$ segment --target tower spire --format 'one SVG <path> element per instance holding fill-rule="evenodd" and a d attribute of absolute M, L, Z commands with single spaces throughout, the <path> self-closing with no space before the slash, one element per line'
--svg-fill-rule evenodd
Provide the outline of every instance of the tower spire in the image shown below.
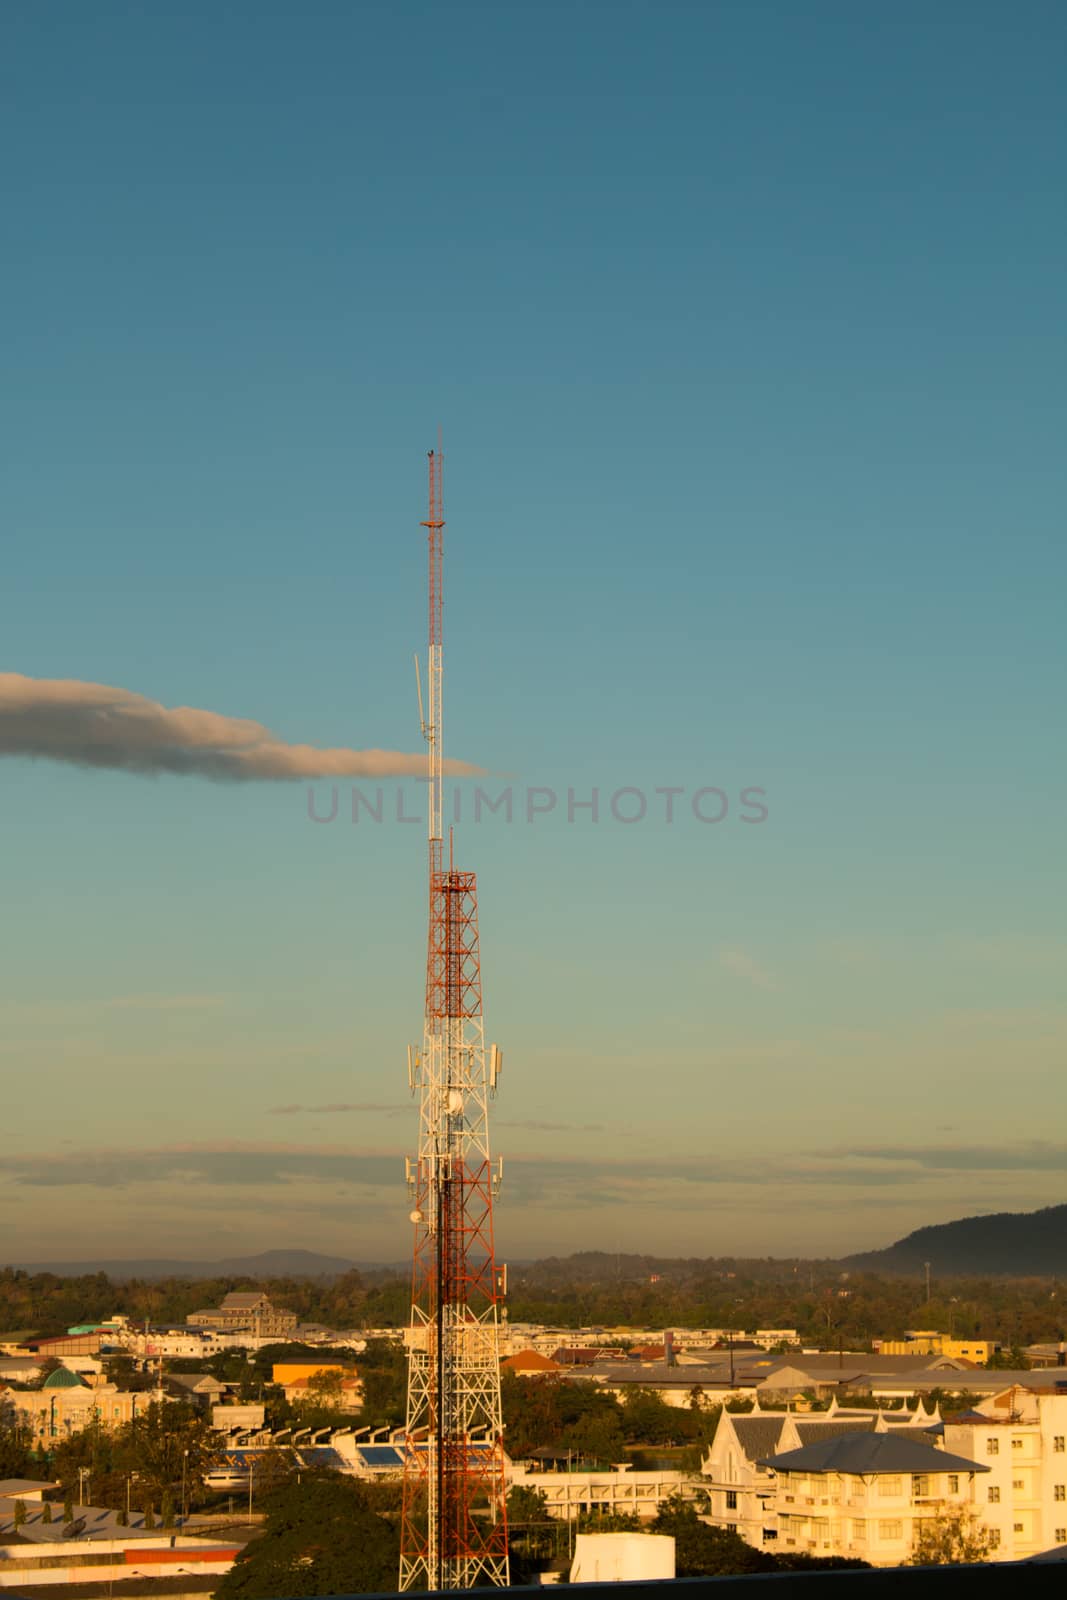
<path fill-rule="evenodd" d="M 490 1156 L 488 1102 L 495 1089 L 502 1054 L 484 1041 L 475 873 L 455 868 L 451 840 L 447 867 L 443 860 L 442 795 L 443 753 L 442 690 L 443 590 L 442 456 L 429 453 L 428 580 L 429 599 L 427 705 L 421 719 L 428 746 L 429 922 L 424 1032 L 421 1050 L 409 1055 L 409 1084 L 419 1099 L 419 1153 L 407 1166 L 415 1229 L 399 1584 L 401 1590 L 456 1589 L 509 1582 L 499 1359 L 499 1305 L 504 1293 L 503 1273 L 496 1268 L 493 1238 L 493 1203 L 501 1172 Z"/>

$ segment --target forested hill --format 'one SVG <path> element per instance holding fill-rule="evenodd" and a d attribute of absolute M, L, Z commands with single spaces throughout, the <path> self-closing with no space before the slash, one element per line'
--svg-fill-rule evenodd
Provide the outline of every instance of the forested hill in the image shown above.
<path fill-rule="evenodd" d="M 920 1228 L 886 1249 L 852 1256 L 841 1264 L 848 1268 L 886 1273 L 922 1274 L 928 1261 L 932 1273 L 939 1276 L 962 1274 L 1036 1276 L 1056 1276 L 1067 1274 L 1067 1204 L 1028 1213 L 1003 1213 L 965 1218 L 953 1222 Z"/>

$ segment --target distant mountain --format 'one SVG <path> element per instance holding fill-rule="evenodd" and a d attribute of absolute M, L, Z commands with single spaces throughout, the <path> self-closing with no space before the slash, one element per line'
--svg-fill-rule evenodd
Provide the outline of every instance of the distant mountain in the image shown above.
<path fill-rule="evenodd" d="M 114 1260 L 90 1258 L 79 1261 L 16 1263 L 24 1270 L 36 1273 L 47 1272 L 66 1277 L 102 1272 L 112 1280 L 181 1278 L 188 1279 L 206 1279 L 226 1277 L 247 1277 L 257 1280 L 287 1277 L 310 1278 L 333 1278 L 355 1269 L 357 1264 L 350 1260 L 298 1249 L 266 1251 L 253 1256 L 229 1258 L 212 1261 L 193 1261 L 158 1259 Z M 380 1265 L 370 1269 L 380 1271 Z"/>
<path fill-rule="evenodd" d="M 977 1216 L 919 1229 L 885 1249 L 851 1256 L 841 1262 L 845 1267 L 888 1273 L 922 1274 L 928 1261 L 934 1275 L 981 1275 L 1044 1276 L 1067 1274 L 1067 1204 L 1027 1213 L 1002 1213 Z"/>

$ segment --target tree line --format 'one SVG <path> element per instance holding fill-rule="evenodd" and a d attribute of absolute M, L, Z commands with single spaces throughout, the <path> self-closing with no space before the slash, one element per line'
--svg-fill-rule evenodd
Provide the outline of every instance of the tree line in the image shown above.
<path fill-rule="evenodd" d="M 1052 1278 L 953 1277 L 933 1281 L 928 1299 L 925 1279 L 840 1270 L 838 1264 L 771 1261 L 663 1261 L 589 1253 L 526 1265 L 512 1273 L 508 1307 L 511 1320 L 574 1329 L 586 1326 L 770 1328 L 794 1327 L 804 1343 L 827 1348 L 869 1346 L 874 1337 L 897 1337 L 918 1324 L 958 1337 L 990 1338 L 1008 1347 L 1061 1338 L 1067 1321 L 1062 1281 Z M 7 1267 L 0 1270 L 0 1332 L 56 1334 L 75 1324 L 122 1313 L 138 1321 L 181 1323 L 190 1311 L 217 1304 L 231 1290 L 258 1289 L 305 1321 L 316 1321 L 337 1329 L 399 1328 L 409 1320 L 410 1290 L 408 1275 L 351 1271 L 331 1280 L 232 1277 L 202 1280 L 112 1281 L 103 1272 L 68 1278 Z"/>

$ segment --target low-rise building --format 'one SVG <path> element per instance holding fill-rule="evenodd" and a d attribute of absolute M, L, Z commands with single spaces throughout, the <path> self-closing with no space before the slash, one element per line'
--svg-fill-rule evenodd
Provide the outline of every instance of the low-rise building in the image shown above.
<path fill-rule="evenodd" d="M 509 1372 L 516 1376 L 529 1377 L 558 1376 L 565 1370 L 553 1359 L 532 1349 L 525 1349 L 505 1358 L 501 1364 L 501 1372 Z"/>
<path fill-rule="evenodd" d="M 310 1378 L 300 1378 L 283 1386 L 284 1397 L 291 1405 L 316 1405 L 335 1406 L 340 1411 L 348 1413 L 359 1413 L 363 1404 L 363 1382 L 352 1369 L 345 1369 L 333 1391 L 325 1391 Z"/>
<path fill-rule="evenodd" d="M 651 1521 L 663 1501 L 673 1495 L 702 1504 L 701 1487 L 692 1474 L 670 1469 L 643 1471 L 633 1470 L 628 1463 L 605 1470 L 554 1471 L 535 1468 L 531 1463 L 515 1463 L 509 1474 L 509 1487 L 522 1486 L 537 1490 L 546 1496 L 548 1515 L 568 1522 L 588 1514 L 635 1515 L 643 1521 Z"/>
<path fill-rule="evenodd" d="M 165 1374 L 162 1381 L 166 1392 L 174 1397 L 188 1401 L 203 1409 L 218 1404 L 229 1391 L 229 1386 L 209 1373 L 175 1374 Z"/>
<path fill-rule="evenodd" d="M 0 1358 L 0 1383 L 31 1383 L 37 1380 L 45 1358 L 33 1352 L 27 1352 L 21 1355 L 4 1357 Z"/>
<path fill-rule="evenodd" d="M 217 1578 L 231 1568 L 240 1546 L 179 1533 L 145 1533 L 142 1514 L 134 1513 L 130 1528 L 120 1528 L 115 1511 L 89 1505 L 76 1507 L 74 1521 L 68 1525 L 57 1517 L 46 1523 L 40 1494 L 4 1494 L 5 1484 L 0 1484 L 0 1590 L 31 1591 L 39 1586 L 125 1583 L 132 1579 L 171 1580 L 167 1591 L 173 1593 L 176 1579 L 181 1592 L 205 1591 L 217 1587 Z"/>
<path fill-rule="evenodd" d="M 1034 1343 L 1027 1347 L 1024 1353 L 1032 1369 L 1067 1368 L 1067 1342 L 1061 1340 L 1055 1343 Z"/>
<path fill-rule="evenodd" d="M 263 1403 L 247 1402 L 233 1402 L 212 1405 L 212 1428 L 223 1434 L 230 1435 L 239 1432 L 255 1431 L 264 1428 L 266 1407 Z"/>
<path fill-rule="evenodd" d="M 266 1294 L 254 1291 L 238 1291 L 226 1295 L 220 1307 L 193 1312 L 186 1317 L 188 1327 L 207 1329 L 222 1333 L 241 1333 L 265 1340 L 284 1340 L 290 1338 L 299 1323 L 294 1313 L 274 1307 Z"/>
<path fill-rule="evenodd" d="M 38 1480 L 10 1478 L 0 1480 L 0 1501 L 21 1500 L 27 1503 L 42 1503 L 45 1493 L 60 1486 L 57 1482 L 50 1480 Z"/>
<path fill-rule="evenodd" d="M 40 1337 L 27 1341 L 26 1350 L 37 1354 L 43 1361 L 49 1357 L 63 1358 L 73 1355 L 98 1356 L 104 1338 L 98 1330 L 88 1332 L 68 1333 L 63 1335 Z"/>
<path fill-rule="evenodd" d="M 79 1432 L 91 1422 L 95 1421 L 108 1428 L 118 1427 L 142 1413 L 156 1396 L 152 1394 L 123 1391 L 116 1384 L 100 1383 L 91 1387 L 69 1369 L 61 1367 L 50 1374 L 40 1390 L 6 1391 L 5 1408 L 14 1423 L 30 1429 L 35 1445 L 45 1446 Z"/>
<path fill-rule="evenodd" d="M 986 1366 L 1000 1346 L 994 1341 L 977 1339 L 958 1339 L 930 1330 L 914 1330 L 906 1333 L 902 1339 L 873 1339 L 873 1348 L 878 1354 L 904 1356 L 941 1355 L 970 1362 L 979 1366 Z"/>
<path fill-rule="evenodd" d="M 760 1398 L 787 1400 L 806 1392 L 822 1397 L 851 1393 L 902 1396 L 936 1387 L 961 1389 L 969 1386 L 976 1370 L 967 1360 L 941 1355 L 902 1355 L 841 1351 L 836 1353 L 804 1352 L 763 1359 L 768 1363 L 752 1362 L 753 1370 L 759 1374 Z"/>

